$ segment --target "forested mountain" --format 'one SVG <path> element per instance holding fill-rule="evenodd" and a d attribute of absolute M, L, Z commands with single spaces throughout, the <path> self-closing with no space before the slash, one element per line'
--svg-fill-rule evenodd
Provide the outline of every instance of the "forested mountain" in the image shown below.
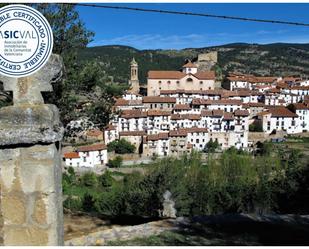
<path fill-rule="evenodd" d="M 115 82 L 127 82 L 129 75 L 129 63 L 133 56 L 139 64 L 140 72 L 139 70 L 140 82 L 146 84 L 147 70 L 173 70 L 177 69 L 184 63 L 185 59 L 192 59 L 200 53 L 212 51 L 218 51 L 218 66 L 222 69 L 223 73 L 234 71 L 259 75 L 300 75 L 304 77 L 309 77 L 309 44 L 299 44 L 277 43 L 264 45 L 240 43 L 236 43 L 219 46 L 200 48 L 190 48 L 179 50 L 138 50 L 134 48 L 126 46 L 107 46 L 89 47 L 79 51 L 79 58 L 81 61 L 94 59 L 101 63 L 102 68 L 108 75 L 113 77 Z"/>

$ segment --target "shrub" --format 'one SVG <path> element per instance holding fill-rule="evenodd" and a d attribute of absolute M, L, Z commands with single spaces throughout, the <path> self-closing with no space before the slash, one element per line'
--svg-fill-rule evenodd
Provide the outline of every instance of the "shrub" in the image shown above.
<path fill-rule="evenodd" d="M 94 196 L 88 193 L 87 193 L 83 196 L 82 203 L 82 207 L 83 211 L 88 212 L 90 212 L 94 210 L 95 209 L 94 204 L 95 204 L 95 200 Z"/>
<path fill-rule="evenodd" d="M 77 198 L 70 196 L 63 202 L 63 206 L 66 208 L 71 210 L 72 211 L 80 211 L 82 208 L 82 200 L 81 202 L 80 198 L 76 197 Z"/>
<path fill-rule="evenodd" d="M 81 180 L 81 182 L 84 186 L 89 187 L 96 187 L 98 182 L 96 174 L 92 172 L 86 172 L 86 173 L 82 175 Z"/>
<path fill-rule="evenodd" d="M 116 140 L 112 142 L 107 145 L 108 152 L 112 152 L 113 151 L 118 154 L 134 153 L 136 149 L 136 147 L 132 144 L 124 139 L 119 139 L 121 140 Z"/>
<path fill-rule="evenodd" d="M 249 131 L 252 132 L 263 132 L 263 128 L 261 123 L 253 123 L 249 125 Z"/>
<path fill-rule="evenodd" d="M 101 192 L 95 203 L 95 208 L 99 213 L 103 215 L 114 216 L 121 215 L 125 210 L 123 204 L 123 190 L 121 186 L 116 185 L 110 190 L 112 191 Z"/>
<path fill-rule="evenodd" d="M 121 156 L 117 156 L 113 159 L 110 159 L 108 163 L 109 167 L 114 168 L 120 168 L 122 164 L 123 159 L 122 158 Z"/>
<path fill-rule="evenodd" d="M 114 181 L 114 180 L 110 172 L 108 171 L 107 170 L 104 174 L 100 175 L 98 179 L 99 181 L 99 182 L 103 188 L 106 188 L 111 187 Z"/>

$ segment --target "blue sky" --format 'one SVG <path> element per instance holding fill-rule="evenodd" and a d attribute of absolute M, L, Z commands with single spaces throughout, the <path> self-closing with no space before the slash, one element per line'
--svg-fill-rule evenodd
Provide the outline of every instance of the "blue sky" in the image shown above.
<path fill-rule="evenodd" d="M 299 43 L 309 43 L 309 27 L 305 27 L 263 23 L 247 22 L 200 17 L 152 13 L 136 12 L 131 11 L 83 7 L 77 6 L 81 18 L 85 23 L 87 28 L 95 32 L 94 41 L 88 46 L 113 45 L 126 45 L 141 49 L 179 49 L 193 47 L 204 47 L 237 42 L 260 43 L 262 44 L 280 42 Z M 154 4 L 108 4 L 110 5 L 120 5 L 134 7 L 194 12 L 257 18 L 264 19 L 274 19 L 309 23 L 309 4 L 304 3 L 258 4 L 251 3 L 215 4 L 210 3 L 196 4 L 170 4 L 166 3 Z"/>

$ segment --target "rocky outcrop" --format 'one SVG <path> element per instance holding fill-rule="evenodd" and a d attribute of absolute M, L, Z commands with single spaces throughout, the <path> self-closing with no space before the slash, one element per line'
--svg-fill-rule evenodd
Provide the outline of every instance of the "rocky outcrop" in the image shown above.
<path fill-rule="evenodd" d="M 175 224 L 175 220 L 171 219 L 170 220 L 166 220 L 151 222 L 139 225 L 132 226 L 118 227 L 113 228 L 100 231 L 92 233 L 76 238 L 65 241 L 65 245 L 70 246 L 99 246 L 106 245 L 109 241 L 124 240 L 128 240 L 136 238 L 147 237 L 154 235 L 158 235 L 163 232 L 168 231 L 176 230 L 179 228 Z"/>

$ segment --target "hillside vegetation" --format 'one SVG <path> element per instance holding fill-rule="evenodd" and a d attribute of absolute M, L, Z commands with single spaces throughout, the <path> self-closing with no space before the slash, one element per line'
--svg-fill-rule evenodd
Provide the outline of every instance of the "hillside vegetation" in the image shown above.
<path fill-rule="evenodd" d="M 200 53 L 214 51 L 218 51 L 218 64 L 224 73 L 234 71 L 259 75 L 276 75 L 274 76 L 299 75 L 305 77 L 309 77 L 309 44 L 299 44 L 277 43 L 264 45 L 240 43 L 219 46 L 200 48 L 191 48 L 180 50 L 139 50 L 131 47 L 123 46 L 107 46 L 89 47 L 79 51 L 79 58 L 81 61 L 93 59 L 100 63 L 104 71 L 110 76 L 112 76 L 115 82 L 127 82 L 129 75 L 129 64 L 133 56 L 139 64 L 139 75 L 141 83 L 146 84 L 147 70 L 177 70 L 183 63 L 188 58 L 192 59 Z"/>

